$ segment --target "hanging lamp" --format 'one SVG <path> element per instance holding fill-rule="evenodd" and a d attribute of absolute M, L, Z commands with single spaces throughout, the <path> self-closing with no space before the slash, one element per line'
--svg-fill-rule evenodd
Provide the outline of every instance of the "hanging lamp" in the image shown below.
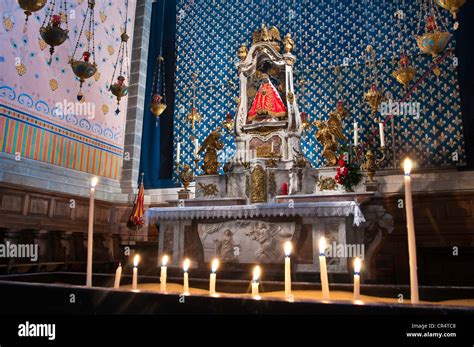
<path fill-rule="evenodd" d="M 117 107 L 115 113 L 118 115 L 120 112 L 120 101 L 122 97 L 128 95 L 128 87 L 125 82 L 126 79 L 123 72 L 124 68 L 124 60 L 125 63 L 127 78 L 129 81 L 129 70 L 128 47 L 128 41 L 129 37 L 127 33 L 128 13 L 128 0 L 127 0 L 125 5 L 126 7 L 126 12 L 123 32 L 120 37 L 121 41 L 117 56 L 117 59 L 115 64 L 111 82 L 109 88 L 112 94 L 116 96 L 117 102 Z M 114 82 L 118 66 L 119 68 L 117 79 L 115 83 Z"/>
<path fill-rule="evenodd" d="M 18 5 L 19 3 L 20 8 L 24 10 L 25 18 L 24 30 L 22 31 L 25 33 L 27 32 L 27 28 L 29 16 L 34 12 L 36 12 L 40 10 L 46 5 L 47 1 L 48 0 L 18 0 Z"/>
<path fill-rule="evenodd" d="M 77 97 L 77 101 L 84 101 L 84 95 L 82 91 L 82 87 L 85 80 L 93 76 L 97 71 L 97 66 L 95 62 L 95 40 L 94 17 L 95 0 L 88 0 L 88 5 L 75 47 L 74 51 L 69 61 L 74 74 L 77 76 L 80 82 L 80 88 Z M 76 60 L 75 56 L 80 43 L 83 32 L 86 37 L 86 44 L 83 46 L 87 48 L 82 54 L 81 58 Z M 87 33 L 84 33 L 86 22 L 88 26 Z"/>
<path fill-rule="evenodd" d="M 56 6 L 57 0 L 51 0 L 47 9 L 46 14 L 40 29 L 40 36 L 50 47 L 49 51 L 50 53 L 49 65 L 52 63 L 52 56 L 55 50 L 55 47 L 63 44 L 68 37 L 68 13 L 66 0 L 62 1 L 58 0 L 59 5 Z"/>
<path fill-rule="evenodd" d="M 155 115 L 156 119 L 155 125 L 158 126 L 158 120 L 161 115 L 165 110 L 167 106 L 166 103 L 166 89 L 165 78 L 164 63 L 164 59 L 160 54 L 157 59 L 154 72 L 152 91 L 150 108 L 151 112 Z"/>

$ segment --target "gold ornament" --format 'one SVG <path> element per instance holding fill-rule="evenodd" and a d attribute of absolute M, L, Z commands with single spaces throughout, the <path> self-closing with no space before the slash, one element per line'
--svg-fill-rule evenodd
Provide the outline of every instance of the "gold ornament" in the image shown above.
<path fill-rule="evenodd" d="M 52 91 L 54 91 L 58 89 L 58 81 L 55 79 L 50 79 L 49 84 Z"/>
<path fill-rule="evenodd" d="M 392 76 L 400 83 L 406 88 L 407 88 L 409 84 L 412 80 L 416 74 L 416 69 L 413 68 L 409 66 L 409 60 L 407 55 L 403 53 L 400 59 L 398 69 L 392 72 Z"/>
<path fill-rule="evenodd" d="M 361 169 L 367 172 L 368 182 L 373 182 L 373 178 L 377 170 L 379 170 L 383 161 L 385 160 L 386 156 L 386 148 L 381 146 L 380 150 L 383 156 L 379 159 L 376 158 L 375 154 L 371 149 L 367 150 L 366 154 L 365 155 L 365 159 L 361 166 Z"/>
<path fill-rule="evenodd" d="M 19 76 L 24 76 L 22 75 L 26 74 L 27 70 L 26 66 L 22 63 L 20 63 L 15 65 L 16 70 Z"/>
<path fill-rule="evenodd" d="M 107 104 L 103 104 L 101 108 L 104 115 L 105 115 L 109 112 L 109 108 Z"/>
<path fill-rule="evenodd" d="M 451 12 L 453 19 L 457 20 L 457 14 L 459 10 L 459 8 L 463 6 L 466 2 L 466 0 L 436 0 L 437 4 L 441 7 Z"/>
<path fill-rule="evenodd" d="M 317 184 L 319 188 L 321 191 L 326 190 L 336 190 L 337 186 L 337 183 L 334 178 L 330 177 L 322 177 L 318 179 Z"/>
<path fill-rule="evenodd" d="M 327 121 L 315 121 L 315 125 L 317 126 L 318 130 L 315 135 L 317 141 L 323 145 L 323 156 L 326 160 L 327 165 L 334 166 L 337 164 L 337 158 L 336 154 L 338 147 L 339 141 L 346 141 L 346 139 L 342 132 L 342 119 L 347 113 L 347 112 L 340 101 L 336 109 L 331 112 Z"/>
<path fill-rule="evenodd" d="M 205 152 L 204 158 L 204 162 L 201 167 L 204 171 L 204 175 L 217 175 L 218 173 L 219 164 L 217 155 L 217 151 L 222 149 L 224 146 L 224 144 L 220 142 L 220 137 L 219 128 L 217 128 L 207 136 L 200 148 L 198 154 Z"/>
<path fill-rule="evenodd" d="M 239 47 L 238 52 L 237 54 L 241 60 L 242 61 L 244 61 L 246 59 L 248 52 L 248 50 L 245 44 L 242 44 L 240 48 Z"/>
<path fill-rule="evenodd" d="M 285 53 L 291 53 L 294 48 L 294 40 L 292 39 L 290 34 L 288 33 L 285 37 L 283 41 L 284 49 Z"/>
<path fill-rule="evenodd" d="M 212 183 L 208 184 L 204 184 L 200 182 L 199 182 L 198 186 L 199 188 L 202 192 L 205 197 L 209 197 L 216 196 L 219 191 L 216 185 L 217 184 Z"/>
<path fill-rule="evenodd" d="M 382 90 L 378 89 L 375 83 L 374 83 L 367 92 L 364 93 L 363 97 L 364 101 L 368 103 L 368 104 L 371 109 L 371 117 L 375 117 L 379 109 L 381 103 L 386 100 L 386 99 Z"/>
<path fill-rule="evenodd" d="M 18 3 L 20 7 L 24 10 L 24 13 L 26 17 L 25 19 L 25 23 L 23 32 L 27 32 L 27 26 L 29 17 L 32 13 L 40 10 L 46 5 L 47 1 L 48 0 L 18 0 Z"/>
<path fill-rule="evenodd" d="M 444 50 L 448 43 L 452 35 L 448 32 L 440 31 L 435 31 L 433 32 L 428 32 L 420 36 L 416 36 L 417 45 L 421 51 L 427 54 L 430 54 L 434 59 Z"/>
<path fill-rule="evenodd" d="M 266 173 L 261 165 L 257 165 L 252 172 L 250 180 L 251 182 L 251 191 L 250 198 L 252 203 L 263 203 L 267 201 Z"/>
<path fill-rule="evenodd" d="M 188 188 L 190 184 L 193 180 L 194 178 L 192 170 L 190 170 L 190 166 L 188 164 L 184 164 L 183 166 L 183 170 L 180 174 L 179 177 L 182 183 L 184 188 L 182 191 L 186 192 L 190 192 Z"/>

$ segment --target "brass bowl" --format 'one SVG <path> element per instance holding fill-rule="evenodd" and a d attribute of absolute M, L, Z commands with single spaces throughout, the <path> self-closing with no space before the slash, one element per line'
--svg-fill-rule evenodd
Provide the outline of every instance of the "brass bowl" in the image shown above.
<path fill-rule="evenodd" d="M 459 8 L 465 4 L 466 0 L 436 0 L 437 4 L 441 7 L 451 12 L 452 15 L 454 19 L 456 19 Z"/>
<path fill-rule="evenodd" d="M 70 64 L 74 73 L 79 79 L 82 85 L 86 78 L 87 79 L 93 76 L 97 71 L 97 66 L 95 63 L 91 63 L 78 60 L 70 60 Z"/>
<path fill-rule="evenodd" d="M 50 25 L 45 26 L 47 27 L 41 27 L 40 30 L 40 34 L 43 40 L 54 50 L 54 46 L 58 46 L 65 42 L 65 41 L 68 37 L 68 30 L 63 29 L 59 27 L 54 27 Z"/>
<path fill-rule="evenodd" d="M 435 31 L 431 33 L 426 33 L 420 36 L 416 36 L 417 44 L 421 51 L 427 54 L 430 54 L 434 58 L 445 49 L 452 35 L 448 32 Z"/>
<path fill-rule="evenodd" d="M 164 112 L 167 107 L 168 106 L 164 103 L 159 102 L 155 103 L 152 102 L 150 106 L 150 109 L 153 114 L 157 117 L 158 117 Z"/>
<path fill-rule="evenodd" d="M 415 69 L 411 67 L 400 67 L 395 72 L 394 70 L 392 74 L 394 78 L 406 88 L 412 80 L 416 74 L 416 69 Z"/>
<path fill-rule="evenodd" d="M 128 86 L 124 85 L 112 84 L 114 85 L 111 85 L 109 89 L 110 89 L 111 93 L 117 97 L 117 101 L 120 101 L 122 97 L 126 96 L 128 93 Z"/>
<path fill-rule="evenodd" d="M 32 12 L 35 12 L 40 10 L 46 5 L 47 1 L 48 0 L 18 0 L 19 7 L 23 9 L 25 14 L 28 16 L 32 14 Z"/>

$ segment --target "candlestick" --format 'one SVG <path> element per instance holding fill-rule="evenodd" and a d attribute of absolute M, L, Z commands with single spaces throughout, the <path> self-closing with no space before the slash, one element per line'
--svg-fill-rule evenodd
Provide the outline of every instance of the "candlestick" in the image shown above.
<path fill-rule="evenodd" d="M 261 271 L 261 270 L 259 266 L 256 266 L 253 271 L 253 278 L 251 286 L 252 288 L 252 294 L 256 299 L 260 298 L 259 293 L 259 279 Z"/>
<path fill-rule="evenodd" d="M 92 284 L 92 271 L 93 249 L 93 235 L 94 213 L 94 208 L 95 188 L 98 182 L 98 177 L 93 177 L 91 181 L 90 197 L 89 210 L 88 229 L 87 244 L 87 263 L 86 286 L 91 288 Z"/>
<path fill-rule="evenodd" d="M 216 272 L 218 268 L 219 264 L 219 260 L 218 259 L 214 259 L 212 262 L 212 266 L 211 271 L 210 278 L 209 295 L 215 295 L 216 293 Z"/>
<path fill-rule="evenodd" d="M 361 259 L 357 257 L 356 257 L 354 261 L 354 300 L 359 300 L 360 298 L 360 275 L 361 263 Z"/>
<path fill-rule="evenodd" d="M 177 154 L 176 163 L 179 164 L 180 162 L 181 145 L 181 144 L 179 141 L 177 144 Z"/>
<path fill-rule="evenodd" d="M 122 271 L 122 267 L 120 262 L 119 265 L 116 270 L 114 285 L 114 288 L 118 288 L 120 287 L 120 283 Z"/>
<path fill-rule="evenodd" d="M 132 289 L 135 290 L 137 289 L 138 285 L 138 265 L 140 257 L 137 253 L 134 258 L 134 264 L 132 282 Z"/>
<path fill-rule="evenodd" d="M 184 278 L 183 279 L 183 288 L 184 286 L 183 293 L 184 295 L 188 295 L 190 294 L 189 289 L 189 284 L 188 271 L 190 264 L 190 259 L 186 258 L 183 263 Z"/>
<path fill-rule="evenodd" d="M 284 248 L 285 256 L 285 298 L 289 299 L 288 298 L 291 296 L 291 263 L 290 256 L 292 249 L 292 245 L 290 241 L 286 241 Z"/>
<path fill-rule="evenodd" d="M 354 122 L 354 146 L 358 146 L 358 123 L 356 122 Z"/>
<path fill-rule="evenodd" d="M 408 242 L 409 257 L 410 275 L 411 303 L 418 303 L 419 301 L 418 283 L 417 270 L 417 264 L 416 243 L 414 223 L 413 214 L 412 193 L 411 186 L 411 177 L 410 175 L 412 167 L 412 163 L 410 159 L 406 158 L 404 162 L 404 167 L 405 175 L 404 179 L 405 185 L 405 205 L 407 222 Z"/>
<path fill-rule="evenodd" d="M 379 124 L 379 129 L 380 137 L 381 147 L 385 147 L 384 129 L 384 124 L 385 123 L 381 122 Z"/>
<path fill-rule="evenodd" d="M 271 145 L 271 153 L 274 153 L 274 144 L 272 140 Z"/>
<path fill-rule="evenodd" d="M 160 288 L 161 292 L 166 292 L 167 273 L 167 265 L 169 258 L 166 254 L 162 258 L 162 262 L 160 278 Z"/>
<path fill-rule="evenodd" d="M 326 243 L 326 239 L 323 237 L 321 237 L 319 243 L 319 253 L 320 269 L 320 273 L 322 292 L 323 299 L 328 300 L 330 297 L 329 291 L 328 278 L 325 253 Z"/>
<path fill-rule="evenodd" d="M 194 141 L 194 157 L 197 158 L 198 156 L 199 147 L 199 143 L 197 138 L 195 138 Z"/>

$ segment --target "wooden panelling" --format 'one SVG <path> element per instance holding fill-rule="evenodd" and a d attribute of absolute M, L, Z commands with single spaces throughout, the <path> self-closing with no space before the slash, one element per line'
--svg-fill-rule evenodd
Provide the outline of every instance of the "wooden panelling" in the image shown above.
<path fill-rule="evenodd" d="M 11 194 L 3 193 L 5 194 L 1 194 L 1 202 L 0 209 L 3 211 L 10 212 L 21 213 L 23 202 L 24 196 L 20 195 Z"/>
<path fill-rule="evenodd" d="M 42 197 L 36 196 L 31 196 L 30 198 L 29 209 L 28 214 L 35 215 L 47 216 L 48 214 L 49 209 L 50 199 Z"/>
<path fill-rule="evenodd" d="M 61 217 L 70 218 L 71 216 L 71 205 L 72 207 L 70 200 L 55 199 L 54 203 L 54 207 L 53 216 L 56 217 Z"/>

